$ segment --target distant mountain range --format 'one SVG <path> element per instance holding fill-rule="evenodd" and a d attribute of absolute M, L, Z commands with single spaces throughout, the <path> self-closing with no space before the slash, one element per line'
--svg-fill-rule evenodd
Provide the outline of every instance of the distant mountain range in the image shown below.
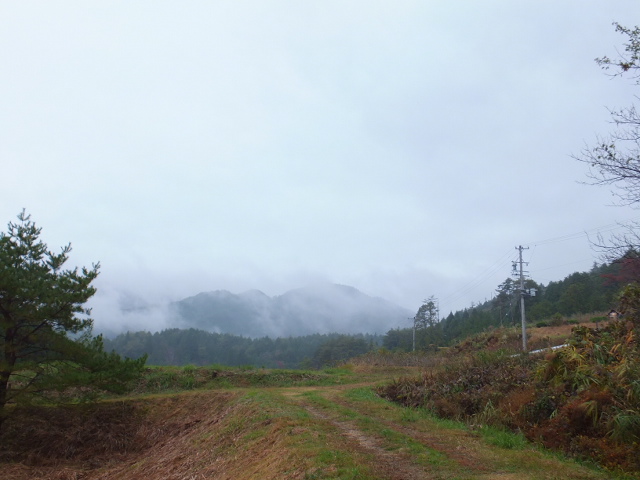
<path fill-rule="evenodd" d="M 258 290 L 252 290 L 239 294 L 234 294 L 224 290 L 202 293 L 170 304 L 171 324 L 179 328 L 193 328 L 254 338 L 265 337 L 283 337 L 307 335 L 317 333 L 385 333 L 391 329 L 410 324 L 407 319 L 414 314 L 404 308 L 378 297 L 371 297 L 352 287 L 334 284 L 320 284 L 291 290 L 279 296 L 270 297 Z"/>

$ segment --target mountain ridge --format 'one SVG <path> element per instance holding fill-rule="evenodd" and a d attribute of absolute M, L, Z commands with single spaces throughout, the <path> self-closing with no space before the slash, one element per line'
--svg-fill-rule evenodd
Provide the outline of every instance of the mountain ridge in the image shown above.
<path fill-rule="evenodd" d="M 410 311 L 380 297 L 372 297 L 351 286 L 327 283 L 310 285 L 293 289 L 279 295 L 271 297 L 259 290 L 250 290 L 237 294 L 224 290 L 202 292 L 170 304 L 171 323 L 179 328 L 194 328 L 217 333 L 226 333 L 256 338 L 265 336 L 274 337 L 300 336 L 316 333 L 382 333 L 406 323 Z"/>

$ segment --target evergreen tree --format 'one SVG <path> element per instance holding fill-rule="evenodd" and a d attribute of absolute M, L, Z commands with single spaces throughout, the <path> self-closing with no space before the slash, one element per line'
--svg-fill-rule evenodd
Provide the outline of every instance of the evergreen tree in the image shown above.
<path fill-rule="evenodd" d="M 514 307 L 517 301 L 516 294 L 518 287 L 515 281 L 508 277 L 502 284 L 500 284 L 496 290 L 496 295 L 493 300 L 493 307 L 496 312 L 501 326 L 504 323 L 508 324 L 512 322 Z"/>
<path fill-rule="evenodd" d="M 415 343 L 416 349 L 422 350 L 426 350 L 431 347 L 436 347 L 442 342 L 442 329 L 439 323 L 439 315 L 438 308 L 435 297 L 433 296 L 423 301 L 423 305 L 420 306 L 414 318 Z"/>
<path fill-rule="evenodd" d="M 70 245 L 64 246 L 59 254 L 52 253 L 39 238 L 41 231 L 24 211 L 18 217 L 19 223 L 10 222 L 6 233 L 0 233 L 0 427 L 6 416 L 6 404 L 10 402 L 27 401 L 54 391 L 56 398 L 62 399 L 69 386 L 82 386 L 87 393 L 102 390 L 120 390 L 128 380 L 141 371 L 145 358 L 123 361 L 115 354 L 104 353 L 102 337 L 92 338 L 91 333 L 92 321 L 89 317 L 90 309 L 83 306 L 96 290 L 91 284 L 98 274 L 99 264 L 95 264 L 91 269 L 63 269 L 71 249 Z"/>
<path fill-rule="evenodd" d="M 396 351 L 410 351 L 412 348 L 412 340 L 413 334 L 412 329 L 408 328 L 402 329 L 398 328 L 387 331 L 383 339 L 383 345 L 387 350 Z"/>
<path fill-rule="evenodd" d="M 423 301 L 423 305 L 421 305 L 416 314 L 414 318 L 414 328 L 425 328 L 434 326 L 438 321 L 438 311 L 434 296 L 431 296 L 430 298 Z"/>

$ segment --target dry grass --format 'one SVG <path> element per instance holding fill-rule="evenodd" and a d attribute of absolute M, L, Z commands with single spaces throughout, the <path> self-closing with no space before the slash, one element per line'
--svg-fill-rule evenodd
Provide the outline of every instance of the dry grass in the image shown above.
<path fill-rule="evenodd" d="M 91 408 L 31 409 L 12 418 L 8 429 L 3 435 L 2 455 L 6 463 L 2 465 L 3 479 L 97 479 L 106 480 L 214 478 L 219 479 L 257 478 L 265 479 L 303 478 L 306 459 L 297 459 L 288 445 L 291 428 L 286 417 L 279 418 L 268 415 L 254 402 L 244 400 L 235 392 L 203 392 L 136 400 L 124 403 L 105 403 Z M 10 444 L 14 447 L 10 451 L 3 447 Z M 283 474 L 290 469 L 294 474 Z"/>
<path fill-rule="evenodd" d="M 531 341 L 537 342 L 540 341 L 550 341 L 550 345 L 561 344 L 571 336 L 571 331 L 577 325 L 568 323 L 560 326 L 553 326 L 529 328 L 527 332 L 530 337 Z M 575 319 L 579 325 L 591 328 L 596 328 L 596 323 L 590 321 L 590 317 L 583 316 Z M 604 322 L 600 322 L 599 326 L 602 326 Z"/>

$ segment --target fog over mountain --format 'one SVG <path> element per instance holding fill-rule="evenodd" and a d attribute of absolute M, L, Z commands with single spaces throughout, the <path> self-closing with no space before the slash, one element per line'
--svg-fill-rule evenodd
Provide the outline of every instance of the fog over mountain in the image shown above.
<path fill-rule="evenodd" d="M 239 294 L 234 294 L 224 290 L 202 293 L 173 303 L 169 306 L 170 324 L 180 328 L 195 328 L 208 331 L 253 337 L 280 337 L 297 336 L 318 333 L 382 333 L 407 323 L 407 318 L 413 315 L 410 311 L 381 298 L 371 297 L 352 287 L 333 284 L 318 284 L 288 291 L 282 295 L 271 297 L 255 289 Z"/>
<path fill-rule="evenodd" d="M 317 333 L 374 333 L 383 334 L 391 329 L 410 326 L 414 312 L 382 298 L 370 296 L 353 287 L 325 282 L 314 282 L 304 287 L 290 290 L 281 295 L 269 296 L 259 290 L 250 290 L 237 294 L 224 290 L 203 292 L 176 301 L 167 296 L 140 296 L 121 289 L 102 289 L 91 301 L 95 323 L 95 332 L 110 337 L 129 331 L 144 331 L 156 332 L 171 328 L 194 328 L 219 333 L 227 333 L 255 338 L 266 336 L 274 338 L 305 335 Z"/>
<path fill-rule="evenodd" d="M 634 206 L 611 208 L 610 189 L 583 185 L 589 167 L 571 158 L 612 131 L 610 112 L 634 103 L 639 88 L 633 78 L 611 78 L 593 59 L 624 52 L 625 37 L 611 24 L 638 25 L 638 0 L 442 2 L 413 0 L 339 2 L 227 1 L 155 2 L 3 1 L 0 19 L 0 88 L 2 92 L 0 159 L 5 180 L 0 191 L 0 215 L 3 227 L 26 207 L 53 250 L 72 241 L 72 266 L 102 265 L 93 306 L 97 330 L 117 331 L 128 328 L 163 329 L 168 303 L 205 291 L 226 289 L 237 294 L 257 287 L 271 297 L 307 284 L 307 277 L 356 287 L 416 311 L 423 299 L 435 295 L 444 315 L 491 297 L 494 288 L 508 276 L 519 245 L 531 248 L 524 254 L 530 276 L 543 284 L 590 267 L 598 257 L 590 240 L 626 232 L 622 225 L 639 220 Z M 125 314 L 118 304 L 121 291 L 138 298 Z"/>

